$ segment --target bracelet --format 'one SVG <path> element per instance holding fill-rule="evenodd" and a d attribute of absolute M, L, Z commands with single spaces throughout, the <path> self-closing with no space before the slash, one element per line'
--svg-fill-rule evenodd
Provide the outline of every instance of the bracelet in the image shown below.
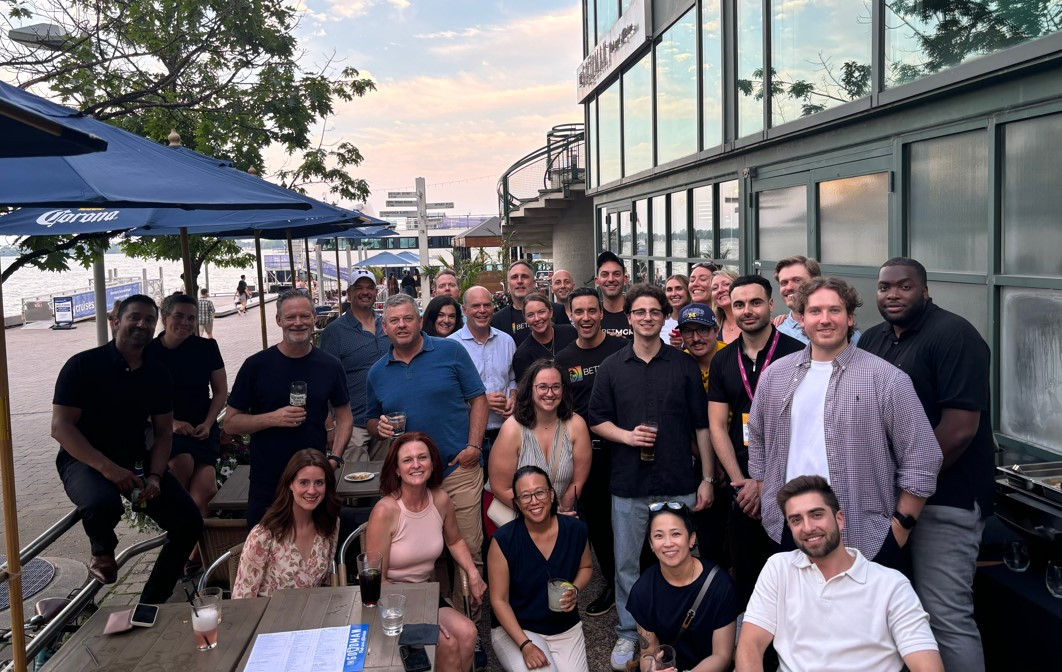
<path fill-rule="evenodd" d="M 468 443 L 467 442 L 466 447 L 472 447 L 478 450 L 481 450 L 481 446 L 474 444 Z"/>
<path fill-rule="evenodd" d="M 532 640 L 528 638 L 529 639 L 525 639 L 525 641 L 519 645 L 519 650 L 522 652 L 525 646 L 532 643 Z"/>
<path fill-rule="evenodd" d="M 161 482 L 162 478 L 162 474 L 156 473 L 157 472 L 152 472 L 148 474 L 148 479 L 152 476 L 154 476 L 158 477 Z"/>

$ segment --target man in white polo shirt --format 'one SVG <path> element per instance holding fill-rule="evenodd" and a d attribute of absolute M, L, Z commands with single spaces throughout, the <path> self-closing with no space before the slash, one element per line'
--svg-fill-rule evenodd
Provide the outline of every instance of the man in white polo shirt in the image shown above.
<path fill-rule="evenodd" d="M 896 672 L 906 667 L 912 672 L 943 672 L 943 665 L 926 615 L 909 581 L 899 572 L 868 561 L 857 549 L 841 546 L 844 517 L 835 494 L 822 476 L 798 476 L 784 485 L 775 496 L 799 550 L 773 555 L 761 572 L 746 611 L 740 633 L 736 663 L 736 672 L 763 672 L 763 654 L 773 641 L 783 672 L 827 669 L 878 672 Z"/>

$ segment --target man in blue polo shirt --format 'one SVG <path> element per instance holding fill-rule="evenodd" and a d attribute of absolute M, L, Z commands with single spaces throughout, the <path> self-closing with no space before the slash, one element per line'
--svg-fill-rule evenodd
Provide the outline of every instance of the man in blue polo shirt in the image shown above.
<path fill-rule="evenodd" d="M 390 351 L 370 368 L 367 383 L 367 430 L 374 438 L 389 439 L 395 434 L 385 414 L 400 411 L 406 413 L 406 431 L 420 431 L 429 434 L 436 443 L 445 467 L 442 487 L 454 502 L 458 527 L 482 573 L 482 532 L 481 499 L 484 481 L 480 463 L 482 443 L 488 415 L 488 404 L 484 385 L 467 351 L 456 341 L 427 336 L 421 329 L 422 321 L 413 298 L 397 293 L 386 300 L 383 317 L 384 330 L 391 342 Z"/>

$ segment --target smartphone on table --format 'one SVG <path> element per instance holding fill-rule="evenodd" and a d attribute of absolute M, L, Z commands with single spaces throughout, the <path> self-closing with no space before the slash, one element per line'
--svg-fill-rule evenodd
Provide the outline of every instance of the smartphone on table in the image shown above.
<path fill-rule="evenodd" d="M 159 609 L 153 605 L 140 603 L 136 605 L 130 621 L 131 625 L 141 627 L 152 627 L 155 623 Z"/>
<path fill-rule="evenodd" d="M 399 650 L 405 672 L 427 672 L 432 669 L 431 662 L 423 645 L 400 645 Z"/>

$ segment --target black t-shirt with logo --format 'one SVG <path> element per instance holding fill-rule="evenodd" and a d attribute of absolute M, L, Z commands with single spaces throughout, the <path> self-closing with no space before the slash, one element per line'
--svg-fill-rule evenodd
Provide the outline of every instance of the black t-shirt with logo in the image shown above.
<path fill-rule="evenodd" d="M 572 393 L 574 410 L 586 419 L 594 382 L 599 366 L 607 357 L 621 349 L 628 343 L 625 339 L 607 335 L 597 347 L 586 349 L 580 348 L 577 342 L 572 343 L 557 353 L 555 359 L 562 368 L 567 371 Z"/>
<path fill-rule="evenodd" d="M 602 329 L 605 333 L 610 335 L 624 338 L 629 340 L 633 338 L 633 330 L 626 314 L 622 312 L 610 312 L 603 309 Z"/>

